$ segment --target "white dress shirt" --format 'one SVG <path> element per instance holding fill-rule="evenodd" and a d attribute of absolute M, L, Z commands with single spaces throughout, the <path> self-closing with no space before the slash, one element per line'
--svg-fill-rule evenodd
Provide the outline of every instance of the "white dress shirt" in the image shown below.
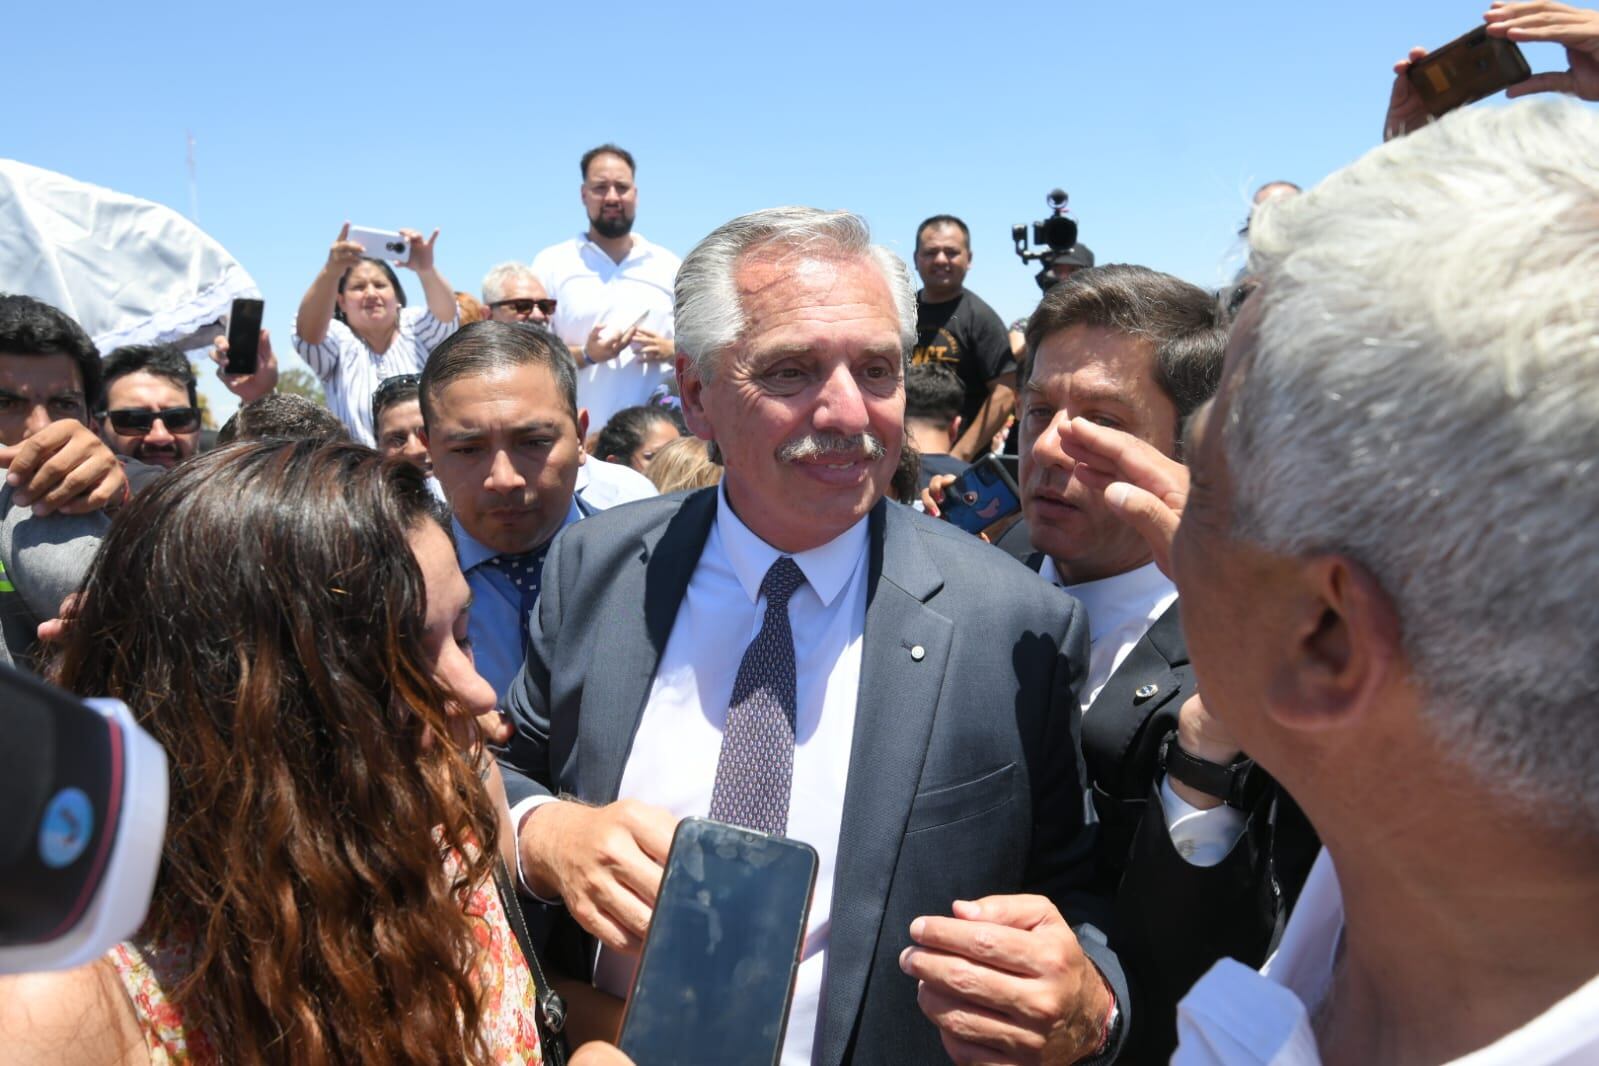
<path fill-rule="evenodd" d="M 833 881 L 859 689 L 866 604 L 867 522 L 864 518 L 828 544 L 792 556 L 807 580 L 791 597 L 788 608 L 796 655 L 795 747 L 787 835 L 810 844 L 818 852 L 818 869 L 782 1056 L 785 1066 L 810 1064 L 828 951 Z M 760 539 L 734 514 L 722 492 L 712 530 L 690 580 L 660 662 L 622 776 L 618 798 L 632 798 L 684 817 L 708 814 L 732 690 L 743 653 L 762 626 L 766 605 L 758 591 L 768 569 L 783 554 Z M 620 997 L 628 992 L 635 960 L 601 949 L 596 968 L 596 986 Z"/>
<path fill-rule="evenodd" d="M 1068 585 L 1062 579 L 1052 559 L 1046 556 L 1039 570 L 1040 576 L 1066 589 L 1080 602 L 1087 613 L 1090 639 L 1089 669 L 1080 698 L 1082 712 L 1086 715 L 1098 693 L 1150 628 L 1178 598 L 1177 589 L 1153 562 L 1131 571 L 1101 579 Z"/>
<path fill-rule="evenodd" d="M 594 457 L 586 457 L 579 467 L 574 492 L 595 510 L 605 510 L 618 505 L 659 495 L 654 484 L 646 477 L 630 467 L 615 463 L 609 463 Z"/>
<path fill-rule="evenodd" d="M 598 323 L 622 332 L 643 314 L 642 328 L 669 337 L 674 336 L 673 287 L 681 261 L 675 254 L 634 232 L 632 248 L 620 264 L 583 234 L 540 251 L 530 267 L 558 305 L 550 328 L 571 348 L 578 363 L 578 402 L 589 411 L 591 430 L 600 430 L 618 409 L 646 403 L 657 387 L 673 379 L 673 361 L 645 361 L 629 346 L 614 358 L 595 365 L 586 364 L 581 352 L 590 332 Z"/>
<path fill-rule="evenodd" d="M 1178 1005 L 1178 1047 L 1171 1061 L 1176 1066 L 1319 1066 L 1321 1060 L 1311 1020 L 1329 993 L 1345 927 L 1340 886 L 1329 854 L 1324 848 L 1313 866 L 1275 954 L 1258 973 L 1233 959 L 1220 959 Z M 1599 1062 L 1599 977 L 1594 978 L 1528 1023 L 1484 1047 L 1454 1061 L 1448 1066 L 1578 1066 Z"/>
<path fill-rule="evenodd" d="M 1064 584 L 1052 558 L 1045 556 L 1038 573 L 1077 598 L 1087 612 L 1090 637 L 1089 669 L 1081 697 L 1081 709 L 1085 718 L 1099 692 L 1148 631 L 1179 597 L 1175 587 L 1153 562 L 1131 571 L 1101 579 L 1070 585 Z M 1160 789 L 1163 813 L 1175 850 L 1188 862 L 1197 866 L 1214 866 L 1224 859 L 1242 835 L 1247 822 L 1243 813 L 1225 805 L 1202 810 L 1178 797 L 1163 774 Z"/>

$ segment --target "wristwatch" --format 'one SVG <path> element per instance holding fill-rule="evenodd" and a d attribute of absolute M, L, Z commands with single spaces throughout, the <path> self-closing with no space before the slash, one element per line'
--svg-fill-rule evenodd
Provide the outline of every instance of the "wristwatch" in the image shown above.
<path fill-rule="evenodd" d="M 1241 755 L 1230 764 L 1223 765 L 1199 758 L 1183 750 L 1174 731 L 1166 737 L 1159 752 L 1159 767 L 1172 778 L 1198 791 L 1221 800 L 1229 806 L 1242 810 L 1248 810 L 1264 785 L 1264 776 L 1256 771 L 1254 760 Z"/>

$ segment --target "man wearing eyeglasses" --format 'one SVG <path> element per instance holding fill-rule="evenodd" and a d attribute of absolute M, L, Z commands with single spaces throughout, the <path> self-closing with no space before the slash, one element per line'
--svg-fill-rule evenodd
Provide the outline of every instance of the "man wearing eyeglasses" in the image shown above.
<path fill-rule="evenodd" d="M 547 326 L 559 305 L 555 299 L 550 298 L 536 274 L 526 265 L 515 262 L 506 262 L 492 268 L 482 282 L 482 299 L 493 321 L 512 323 L 520 322 Z"/>
<path fill-rule="evenodd" d="M 195 378 L 185 355 L 170 345 L 130 345 L 113 350 L 104 361 L 104 406 L 100 417 L 102 438 L 117 454 L 167 470 L 196 453 L 201 425 Z"/>
<path fill-rule="evenodd" d="M 550 327 L 571 349 L 579 364 L 578 395 L 596 430 L 602 428 L 617 410 L 648 402 L 657 389 L 672 382 L 675 354 L 672 297 L 680 258 L 633 231 L 638 196 L 633 155 L 612 143 L 586 151 L 580 163 L 583 182 L 579 189 L 589 224 L 584 233 L 543 250 L 533 259 L 532 270 L 557 302 Z"/>

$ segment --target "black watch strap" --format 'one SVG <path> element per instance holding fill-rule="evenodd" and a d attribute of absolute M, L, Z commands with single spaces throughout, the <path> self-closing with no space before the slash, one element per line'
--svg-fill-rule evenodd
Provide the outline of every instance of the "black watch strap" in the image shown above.
<path fill-rule="evenodd" d="M 1161 750 L 1161 766 L 1169 776 L 1196 790 L 1221 800 L 1228 805 L 1241 810 L 1249 808 L 1255 790 L 1251 786 L 1251 779 L 1256 778 L 1253 760 L 1243 756 L 1226 766 L 1202 759 L 1183 750 L 1174 732 L 1168 736 Z"/>

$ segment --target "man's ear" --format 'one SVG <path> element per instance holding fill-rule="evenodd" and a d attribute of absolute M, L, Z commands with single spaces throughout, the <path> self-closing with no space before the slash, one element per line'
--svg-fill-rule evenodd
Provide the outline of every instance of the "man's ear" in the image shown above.
<path fill-rule="evenodd" d="M 1268 713 L 1287 729 L 1320 731 L 1360 725 L 1377 703 L 1382 690 L 1402 672 L 1401 631 L 1396 607 L 1373 574 L 1357 562 L 1341 554 L 1310 557 L 1299 565 L 1296 602 L 1288 607 L 1284 638 L 1288 646 L 1267 679 Z"/>
<path fill-rule="evenodd" d="M 960 437 L 960 432 L 963 427 L 963 418 L 958 415 L 951 422 L 948 432 L 949 443 L 952 447 Z"/>
<path fill-rule="evenodd" d="M 675 362 L 684 419 L 691 432 L 696 436 L 707 441 L 714 441 L 714 429 L 706 415 L 703 401 L 704 383 L 698 370 L 696 361 L 688 355 L 678 354 Z"/>
<path fill-rule="evenodd" d="M 583 450 L 583 445 L 588 436 L 589 414 L 587 407 L 580 407 L 577 412 L 576 419 L 576 427 L 580 450 Z"/>

